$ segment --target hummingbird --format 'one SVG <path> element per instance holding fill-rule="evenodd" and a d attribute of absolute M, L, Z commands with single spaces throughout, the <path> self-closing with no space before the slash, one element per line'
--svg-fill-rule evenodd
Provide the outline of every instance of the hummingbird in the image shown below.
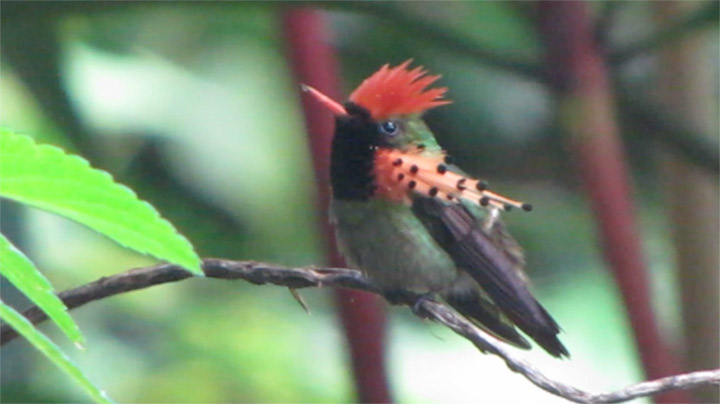
<path fill-rule="evenodd" d="M 444 98 L 447 87 L 428 88 L 442 76 L 430 74 L 421 66 L 410 69 L 411 59 L 394 67 L 386 64 L 360 84 L 342 105 L 311 86 L 302 85 L 302 89 L 335 114 L 335 130 L 331 146 L 330 179 L 332 194 L 330 212 L 339 249 L 349 265 L 362 271 L 381 288 L 386 297 L 411 292 L 427 297 L 438 296 L 471 322 L 503 341 L 523 349 L 530 349 L 531 345 L 518 328 L 554 357 L 568 357 L 569 353 L 557 336 L 561 328 L 529 291 L 523 251 L 510 234 L 501 218 L 501 214 L 514 208 L 530 211 L 533 206 L 490 191 L 487 182 L 469 176 L 454 164 L 451 157 L 441 148 L 432 132 L 421 117 L 425 111 L 452 102 Z"/>

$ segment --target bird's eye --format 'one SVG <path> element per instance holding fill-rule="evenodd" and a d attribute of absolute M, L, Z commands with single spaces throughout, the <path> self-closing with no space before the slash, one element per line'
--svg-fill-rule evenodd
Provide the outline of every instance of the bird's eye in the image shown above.
<path fill-rule="evenodd" d="M 387 135 L 392 136 L 396 135 L 398 132 L 398 124 L 393 121 L 384 121 L 386 122 L 382 122 L 379 126 L 381 131 Z"/>

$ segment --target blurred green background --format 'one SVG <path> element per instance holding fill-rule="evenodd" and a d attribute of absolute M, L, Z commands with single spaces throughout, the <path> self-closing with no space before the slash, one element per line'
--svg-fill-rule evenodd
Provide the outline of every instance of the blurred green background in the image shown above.
<path fill-rule="evenodd" d="M 83 155 L 151 202 L 193 242 L 201 256 L 268 261 L 288 265 L 321 265 L 324 259 L 315 225 L 314 186 L 297 85 L 289 66 L 279 17 L 287 3 L 184 3 L 2 2 L 1 124 Z M 409 58 L 441 75 L 453 104 L 430 112 L 426 118 L 441 142 L 464 169 L 487 179 L 497 191 L 533 202 L 533 214 L 506 214 L 511 231 L 526 250 L 535 293 L 564 329 L 562 337 L 573 358 L 558 362 L 536 349 L 522 355 L 552 377 L 591 391 L 611 390 L 643 379 L 619 295 L 598 249 L 592 217 L 559 128 L 555 126 L 553 94 L 540 83 L 477 62 L 423 39 L 426 32 L 397 25 L 382 9 L 356 3 L 324 4 L 341 64 L 345 94 L 385 62 L 397 63 Z M 72 311 L 88 340 L 86 352 L 73 349 L 50 324 L 40 326 L 74 358 L 93 380 L 119 402 L 337 402 L 353 400 L 353 386 L 342 335 L 327 290 L 301 290 L 313 313 L 307 315 L 284 288 L 206 279 L 196 279 L 115 297 Z M 561 402 L 508 370 L 498 358 L 479 354 L 472 345 L 439 326 L 417 319 L 405 309 L 389 307 L 388 362 L 394 394 L 399 402 Z M 2 200 L 2 231 L 33 259 L 59 291 L 153 261 L 123 249 L 72 222 Z M 622 133 L 632 172 L 641 231 L 663 333 L 678 347 L 682 339 L 672 244 L 658 177 L 656 141 L 627 127 Z M 532 4 L 510 2 L 402 3 L 398 9 L 450 30 L 454 35 L 516 60 L 542 61 L 543 47 L 532 19 Z M 25 341 L 17 340 L 2 348 L 0 402 L 85 402 L 88 398 Z M 607 40 L 621 47 L 656 32 L 651 2 L 596 2 L 591 5 L 598 18 L 612 18 Z M 621 89 L 643 97 L 658 85 L 656 59 L 650 53 L 633 59 L 614 71 Z M 697 60 L 712 69 L 717 87 L 718 41 L 716 27 L 703 43 L 708 59 Z M 3 280 L 3 300 L 22 308 L 28 304 Z"/>

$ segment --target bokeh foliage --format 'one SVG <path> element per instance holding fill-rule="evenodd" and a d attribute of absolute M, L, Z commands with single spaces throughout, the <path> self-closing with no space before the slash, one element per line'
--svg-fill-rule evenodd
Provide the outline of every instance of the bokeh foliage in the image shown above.
<path fill-rule="evenodd" d="M 278 15 L 288 5 L 256 3 L 32 3 L 3 3 L 2 26 L 2 124 L 44 137 L 43 141 L 76 150 L 132 188 L 188 236 L 201 256 L 262 260 L 292 265 L 322 264 L 322 254 L 315 234 L 311 170 L 298 102 L 298 88 L 288 69 Z M 340 3 L 326 4 L 348 91 L 382 64 L 411 58 L 442 76 L 453 104 L 428 113 L 427 119 L 440 141 L 466 170 L 488 179 L 496 190 L 534 202 L 535 212 L 507 214 L 508 223 L 528 254 L 530 275 L 539 298 L 561 325 L 573 360 L 559 363 L 534 350 L 528 357 L 556 377 L 592 390 L 616 388 L 642 378 L 618 294 L 599 256 L 593 224 L 555 120 L 553 94 L 537 80 L 489 65 L 442 45 L 442 34 L 450 33 L 469 43 L 478 43 L 521 66 L 540 66 L 543 50 L 534 28 L 532 4 L 513 2 L 429 2 L 420 7 L 383 3 Z M 341 337 L 325 291 L 303 291 L 313 313 L 307 317 L 284 289 L 210 280 L 193 280 L 109 299 L 72 312 L 88 340 L 88 352 L 74 354 L 74 360 L 119 402 L 334 402 L 351 400 L 352 388 Z M 477 354 L 470 345 L 438 327 L 421 322 L 399 309 L 390 309 L 392 321 L 389 331 L 391 379 L 400 401 L 556 401 L 508 371 L 498 360 Z M 3 202 L 3 229 L 25 250 L 60 290 L 151 261 L 121 249 L 73 224 Z M 672 273 L 672 256 L 653 154 L 658 142 L 629 127 L 623 134 L 634 177 L 643 238 L 664 331 L 679 345 L 677 298 Z M 14 341 L 2 350 L 0 402 L 77 401 L 86 399 L 23 341 Z M 654 28 L 647 3 L 594 3 L 598 16 L 609 6 L 618 9 L 609 30 L 611 42 L 623 45 L 652 34 Z M 616 70 L 618 84 L 642 98 L 655 83 L 652 54 L 639 57 Z M 22 306 L 26 304 L 3 282 L 3 300 Z M 407 17 L 442 27 L 443 31 L 402 22 Z M 717 37 L 707 47 L 717 70 Z"/>

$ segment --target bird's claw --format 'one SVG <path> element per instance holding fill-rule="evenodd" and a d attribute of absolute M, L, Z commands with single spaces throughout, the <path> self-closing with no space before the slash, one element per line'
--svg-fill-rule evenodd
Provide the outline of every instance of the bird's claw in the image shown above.
<path fill-rule="evenodd" d="M 383 294 L 385 298 L 390 304 L 395 305 L 399 305 L 408 304 L 416 299 L 414 295 L 410 292 L 400 289 L 395 290 L 386 290 Z"/>
<path fill-rule="evenodd" d="M 419 293 L 400 289 L 396 290 L 386 290 L 383 294 L 387 301 L 394 305 L 408 305 L 416 316 L 427 318 L 427 315 L 424 314 L 423 303 L 427 301 L 434 302 L 434 293 L 432 292 Z"/>
<path fill-rule="evenodd" d="M 428 318 L 424 311 L 423 307 L 423 303 L 429 301 L 431 302 L 434 301 L 433 294 L 431 293 L 426 293 L 419 296 L 412 305 L 412 310 L 414 314 L 418 316 L 424 318 Z"/>

